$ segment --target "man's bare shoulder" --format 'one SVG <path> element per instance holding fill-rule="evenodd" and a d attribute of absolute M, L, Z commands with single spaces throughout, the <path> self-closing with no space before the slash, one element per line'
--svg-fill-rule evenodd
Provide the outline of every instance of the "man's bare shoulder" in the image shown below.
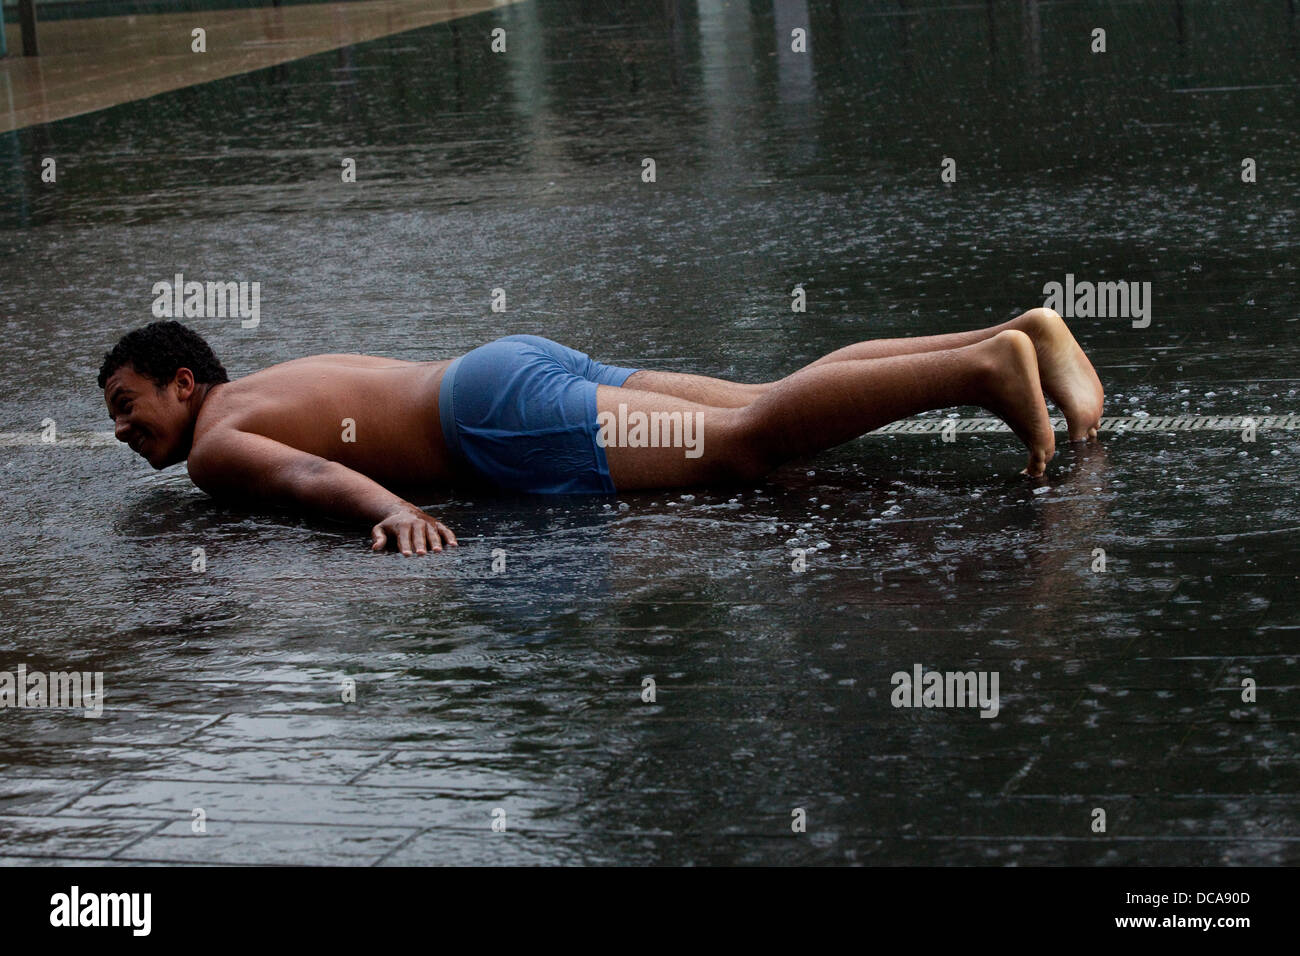
<path fill-rule="evenodd" d="M 211 493 L 216 491 L 224 482 L 234 463 L 245 457 L 249 447 L 249 440 L 255 437 L 229 424 L 219 423 L 205 429 L 200 437 L 197 432 L 187 460 L 187 469 L 192 482 Z"/>
<path fill-rule="evenodd" d="M 232 442 L 238 443 L 240 433 L 245 431 L 252 420 L 284 391 L 285 383 L 277 382 L 276 377 L 259 378 L 276 367 L 272 367 L 226 383 L 208 394 L 196 417 L 191 448 L 188 459 L 191 477 L 222 457 L 222 452 L 228 450 Z"/>
<path fill-rule="evenodd" d="M 417 363 L 369 355 L 338 353 L 331 353 L 298 358 L 275 364 L 224 384 L 207 398 L 200 412 L 200 421 L 207 420 L 206 424 L 213 424 L 248 406 L 306 381 L 312 372 L 322 369 L 337 368 L 372 369 L 412 367 L 436 363 Z"/>
<path fill-rule="evenodd" d="M 294 359 L 269 367 L 262 371 L 269 371 L 280 368 L 298 368 L 315 365 L 328 365 L 370 368 L 394 367 L 437 364 L 432 362 L 415 362 L 379 356 L 345 353 L 328 353 Z"/>

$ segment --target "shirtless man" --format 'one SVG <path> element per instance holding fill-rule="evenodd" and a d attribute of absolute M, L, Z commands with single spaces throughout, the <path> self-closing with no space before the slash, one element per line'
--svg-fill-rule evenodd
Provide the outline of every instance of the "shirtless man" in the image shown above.
<path fill-rule="evenodd" d="M 1028 448 L 1027 475 L 1041 476 L 1056 447 L 1043 393 L 1063 411 L 1072 442 L 1095 438 L 1104 394 L 1094 369 L 1056 311 L 1037 308 L 993 328 L 952 334 L 861 342 L 838 350 L 774 383 L 746 384 L 694 375 L 606 366 L 555 342 L 534 336 L 506 336 L 454 360 L 415 362 L 359 355 L 319 355 L 281 363 L 232 382 L 204 339 L 177 322 L 156 322 L 128 334 L 106 356 L 98 378 L 118 437 L 157 469 L 187 460 L 191 480 L 210 495 L 250 497 L 371 524 L 372 550 L 382 551 L 391 539 L 404 556 L 457 545 L 454 533 L 388 488 L 465 482 L 533 493 L 605 493 L 758 479 L 785 461 L 816 453 L 918 412 L 961 405 L 983 406 L 1007 423 Z M 663 423 L 664 441 L 650 444 L 598 423 L 639 413 Z M 695 454 L 668 439 L 673 412 L 699 423 L 703 441 Z"/>

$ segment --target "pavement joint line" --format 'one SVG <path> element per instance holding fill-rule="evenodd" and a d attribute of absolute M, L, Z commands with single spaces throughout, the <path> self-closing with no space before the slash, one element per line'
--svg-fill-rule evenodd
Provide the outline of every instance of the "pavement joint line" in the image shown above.
<path fill-rule="evenodd" d="M 56 815 L 74 804 L 80 800 L 91 795 L 108 783 L 113 778 L 109 777 L 101 780 L 89 789 L 66 801 L 49 811 L 47 815 Z"/>
<path fill-rule="evenodd" d="M 361 770 L 346 781 L 346 785 L 350 786 L 356 784 L 358 779 L 390 761 L 399 752 L 390 748 L 375 762 Z"/>
<path fill-rule="evenodd" d="M 110 852 L 108 859 L 116 859 L 120 853 L 124 852 L 131 847 L 149 837 L 156 835 L 174 821 L 164 820 L 159 822 L 156 826 L 140 834 L 115 850 Z"/>
<path fill-rule="evenodd" d="M 224 752 L 236 750 L 242 753 L 251 750 L 290 754 L 306 750 L 317 751 L 338 751 L 342 753 L 365 752 L 380 752 L 386 750 L 383 745 L 361 746 L 344 744 L 315 747 L 312 743 L 250 746 L 245 743 L 217 741 L 209 741 L 210 746 L 188 749 L 209 753 Z M 162 743 L 154 741 L 147 742 L 91 743 L 90 747 L 108 749 L 133 749 L 140 748 L 171 749 L 185 746 L 181 743 Z M 33 747 L 60 750 L 66 749 L 66 744 L 52 741 L 34 742 Z M 440 753 L 461 753 L 466 752 L 457 749 L 428 746 L 426 751 Z M 411 752 L 411 748 L 392 748 L 394 754 Z M 35 778 L 48 778 L 50 774 L 38 772 L 29 776 Z M 5 777 L 25 775 L 12 773 L 13 768 L 6 768 Z M 765 685 L 760 689 L 771 689 Z"/>
<path fill-rule="evenodd" d="M 105 855 L 84 854 L 75 855 L 44 853 L 37 855 L 30 853 L 10 852 L 0 849 L 0 858 L 34 858 L 56 860 L 71 860 L 106 861 L 112 858 Z"/>
<path fill-rule="evenodd" d="M 374 860 L 368 866 L 375 867 L 380 866 L 394 854 L 412 843 L 427 833 L 432 832 L 436 832 L 438 828 L 434 827 L 413 828 L 411 834 Z"/>
<path fill-rule="evenodd" d="M 141 866 L 194 867 L 200 866 L 228 868 L 238 866 L 255 866 L 259 868 L 301 868 L 305 866 L 316 865 L 299 860 L 288 862 L 249 862 L 245 860 L 232 861 L 228 860 L 149 857 L 124 857 L 120 858 L 104 858 L 116 862 Z M 65 857 L 55 857 L 49 856 L 41 859 L 93 860 L 102 858 Z M 347 866 L 353 864 L 345 863 L 322 865 L 337 866 Z"/>
<path fill-rule="evenodd" d="M 1041 757 L 1041 753 L 1034 753 L 1007 781 L 1003 786 L 1000 791 L 1003 796 L 1007 796 L 1017 789 L 1019 785 L 1023 780 L 1032 770 L 1036 765 Z"/>
<path fill-rule="evenodd" d="M 206 818 L 207 824 L 222 824 L 232 826 L 287 826 L 296 827 L 383 830 L 406 832 L 419 829 L 369 819 L 357 822 L 345 822 L 308 819 L 264 818 L 235 818 L 208 813 Z M 155 814 L 128 815 L 122 814 L 100 814 L 96 816 L 60 815 L 57 819 L 62 821 L 83 820 L 112 823 L 158 821 L 155 832 L 178 822 L 188 822 L 190 818 L 185 811 L 177 811 L 175 815 L 162 819 Z M 510 832 L 558 836 L 572 835 L 584 829 L 580 822 L 566 828 L 543 828 L 511 823 Z M 426 828 L 440 832 L 482 833 L 487 831 L 483 825 L 448 824 Z M 0 814 L 0 820 L 48 819 L 38 815 Z"/>
<path fill-rule="evenodd" d="M 131 815 L 99 813 L 94 815 L 76 814 L 61 814 L 52 818 L 47 814 L 22 814 L 10 813 L 0 814 L 0 820 L 31 820 L 54 819 L 61 821 L 91 821 L 99 823 L 144 822 L 155 821 L 158 825 L 156 831 L 175 823 L 190 820 L 180 811 L 164 817 L 155 813 Z M 208 815 L 207 820 L 234 825 L 315 826 L 400 830 L 410 829 L 392 824 L 368 822 L 330 822 L 310 820 L 258 819 L 238 819 Z M 461 827 L 468 830 L 475 830 L 475 827 Z M 439 829 L 452 829 L 451 826 Z"/>
<path fill-rule="evenodd" d="M 364 783 L 353 785 L 337 781 L 221 780 L 206 780 L 160 775 L 144 777 L 111 777 L 101 782 L 96 789 L 113 782 L 136 783 L 174 783 L 213 788 L 239 786 L 261 787 L 286 786 L 295 788 L 306 787 L 351 789 L 368 788 L 382 790 L 405 789 L 421 789 L 431 793 L 465 792 L 485 794 L 485 798 L 495 798 L 499 796 L 526 796 L 533 793 L 581 793 L 580 787 L 537 787 L 499 788 L 462 791 L 455 787 L 437 786 L 414 788 L 409 785 L 403 786 L 368 784 Z M 28 816 L 51 814 L 24 814 Z M 50 779 L 46 777 L 29 779 Z"/>
<path fill-rule="evenodd" d="M 534 787 L 486 791 L 466 786 L 446 783 L 431 785 L 392 783 L 369 783 L 353 784 L 349 781 L 332 780 L 328 781 L 291 778 L 245 778 L 241 779 L 159 776 L 147 771 L 126 771 L 104 781 L 53 809 L 35 812 L 4 811 L 0 816 L 7 814 L 25 817 L 63 815 L 66 809 L 81 800 L 92 795 L 109 781 L 136 785 L 156 783 L 182 784 L 203 788 L 258 786 L 345 788 L 367 787 L 379 791 L 415 791 L 433 795 L 460 796 L 489 793 L 494 796 L 514 797 L 542 793 L 557 795 L 576 795 L 583 792 L 578 786 L 554 786 L 542 789 Z M 5 774 L 7 780 L 66 780 L 78 778 L 56 778 L 47 773 L 39 776 Z M 647 788 L 642 792 L 685 793 L 690 791 L 665 788 Z M 9 793 L 0 788 L 0 798 Z"/>
<path fill-rule="evenodd" d="M 106 707 L 104 712 L 122 716 L 132 716 L 155 717 L 168 715 L 176 712 L 168 710 L 149 708 L 112 708 Z M 26 712 L 35 713 L 56 710 L 74 713 L 81 708 L 5 708 L 9 713 L 18 712 Z M 215 715 L 199 711 L 195 713 L 184 713 L 188 717 L 207 717 L 212 718 L 207 727 L 230 714 L 226 713 Z M 90 718 L 97 721 L 103 718 Z"/>
<path fill-rule="evenodd" d="M 198 727 L 194 731 L 180 739 L 174 746 L 182 746 L 190 741 L 199 734 L 218 724 L 227 717 L 230 713 L 224 713 L 206 723 Z"/>
<path fill-rule="evenodd" d="M 1092 837 L 1024 835 L 1016 837 L 953 835 L 942 834 L 926 835 L 898 835 L 896 839 L 922 841 L 981 842 L 1003 841 L 1026 842 L 1062 842 L 1099 844 L 1104 843 L 1166 842 L 1175 843 L 1184 841 L 1195 842 L 1271 843 L 1278 842 L 1295 843 L 1300 841 L 1300 837 L 1280 836 L 1188 835 L 1184 836 L 1140 835 L 1129 836 L 1113 835 L 1108 833 L 1104 838 Z"/>

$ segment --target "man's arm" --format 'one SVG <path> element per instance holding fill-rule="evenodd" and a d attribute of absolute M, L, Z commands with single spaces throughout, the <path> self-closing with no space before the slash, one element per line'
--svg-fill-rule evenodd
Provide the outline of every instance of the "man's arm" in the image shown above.
<path fill-rule="evenodd" d="M 390 535 L 403 555 L 441 551 L 443 542 L 456 547 L 456 537 L 447 527 L 371 479 L 343 465 L 293 448 L 261 435 L 229 428 L 210 430 L 189 454 L 188 469 L 194 483 L 209 494 L 253 497 L 278 503 L 296 505 L 324 515 L 372 523 L 372 551 L 384 550 Z"/>

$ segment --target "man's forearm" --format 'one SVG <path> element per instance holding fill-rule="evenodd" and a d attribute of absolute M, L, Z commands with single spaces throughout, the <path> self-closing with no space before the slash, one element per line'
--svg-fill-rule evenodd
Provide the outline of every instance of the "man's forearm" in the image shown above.
<path fill-rule="evenodd" d="M 376 523 L 402 509 L 418 510 L 414 506 L 366 476 L 339 463 L 327 462 L 309 469 L 294 485 L 295 502 L 313 511 L 333 517 Z"/>

